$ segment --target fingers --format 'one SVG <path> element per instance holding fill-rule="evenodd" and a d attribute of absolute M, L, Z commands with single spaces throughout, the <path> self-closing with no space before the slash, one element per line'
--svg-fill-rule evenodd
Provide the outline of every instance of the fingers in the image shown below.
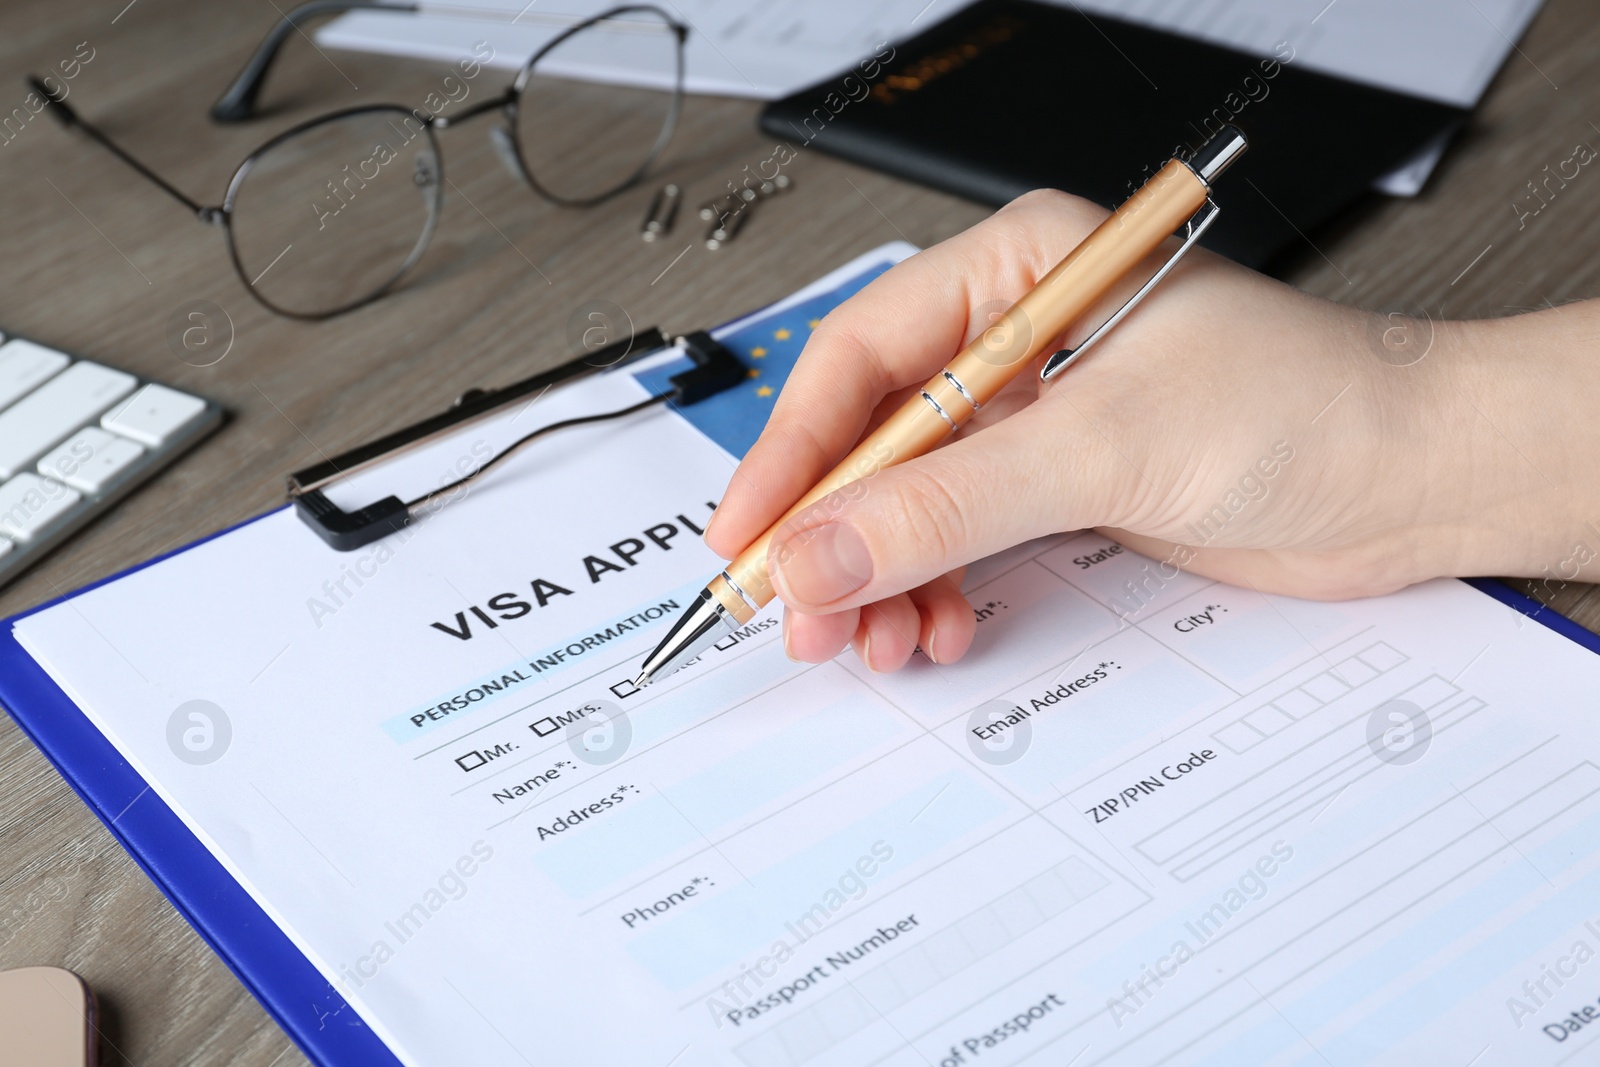
<path fill-rule="evenodd" d="M 776 592 L 786 605 L 806 614 L 821 615 L 870 604 L 923 585 L 954 568 L 1044 533 L 1112 523 L 1125 474 L 1122 461 L 1069 405 L 1039 403 L 999 423 L 911 461 L 879 471 L 855 490 L 836 494 L 806 514 L 826 517 L 821 523 L 778 531 L 768 555 Z"/>
<path fill-rule="evenodd" d="M 911 590 L 908 595 L 919 614 L 921 625 L 919 647 L 931 662 L 942 665 L 955 662 L 968 651 L 976 632 L 976 618 L 970 605 L 960 590 L 960 580 L 965 568 Z"/>
<path fill-rule="evenodd" d="M 870 669 L 878 672 L 897 671 L 906 664 L 917 646 L 921 629 L 921 620 L 917 609 L 907 594 L 900 594 L 860 609 L 860 623 L 851 643 L 861 661 Z"/>
<path fill-rule="evenodd" d="M 780 395 L 766 429 L 740 465 L 707 531 L 706 540 L 716 552 L 730 558 L 744 548 L 829 470 L 858 440 L 879 401 L 889 392 L 923 382 L 949 360 L 987 321 L 988 305 L 1006 306 L 1024 293 L 1106 214 L 1092 204 L 1057 192 L 1026 195 L 972 229 L 899 264 L 826 317 L 816 329 Z"/>
<path fill-rule="evenodd" d="M 904 666 L 918 648 L 934 664 L 953 663 L 968 651 L 976 630 L 976 619 L 960 588 L 960 569 L 910 591 L 864 607 L 823 615 L 807 615 L 791 610 L 785 612 L 783 626 L 785 648 L 791 658 L 818 663 L 834 658 L 849 643 L 865 665 L 877 672 L 895 671 Z"/>
<path fill-rule="evenodd" d="M 783 612 L 782 635 L 786 654 L 792 659 L 804 662 L 819 663 L 833 659 L 851 642 L 859 627 L 859 610 L 853 609 L 824 615 L 809 616 L 790 610 Z"/>

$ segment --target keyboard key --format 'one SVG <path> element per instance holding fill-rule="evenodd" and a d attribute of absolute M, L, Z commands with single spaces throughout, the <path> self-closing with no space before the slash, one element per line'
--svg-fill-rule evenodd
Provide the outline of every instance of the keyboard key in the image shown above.
<path fill-rule="evenodd" d="M 0 485 L 0 532 L 17 541 L 27 541 L 82 499 L 78 492 L 60 483 L 29 473 L 22 473 Z"/>
<path fill-rule="evenodd" d="M 8 406 L 65 368 L 71 362 L 67 355 L 22 339 L 17 339 L 0 346 L 0 408 Z"/>
<path fill-rule="evenodd" d="M 102 413 L 133 390 L 137 382 L 134 376 L 81 359 L 0 414 L 0 478 L 10 478 L 28 469 L 40 456 Z"/>
<path fill-rule="evenodd" d="M 132 441 L 93 426 L 82 429 L 68 441 L 54 449 L 38 462 L 37 469 L 41 475 L 58 480 L 86 494 L 97 493 L 113 478 L 144 454 L 145 449 Z"/>
<path fill-rule="evenodd" d="M 201 414 L 205 406 L 201 399 L 152 382 L 144 387 L 124 404 L 106 414 L 101 423 L 104 428 L 153 448 L 161 446 L 176 432 Z"/>

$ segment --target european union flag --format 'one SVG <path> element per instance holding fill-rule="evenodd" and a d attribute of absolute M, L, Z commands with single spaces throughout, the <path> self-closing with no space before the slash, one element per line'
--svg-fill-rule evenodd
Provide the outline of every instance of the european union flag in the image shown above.
<path fill-rule="evenodd" d="M 771 315 L 761 315 L 719 340 L 748 368 L 747 383 L 688 406 L 671 405 L 682 417 L 734 456 L 742 458 L 763 430 L 775 401 L 811 333 L 825 315 L 891 267 L 893 261 L 885 261 L 868 268 L 839 287 Z M 667 388 L 669 377 L 693 366 L 687 358 L 634 376 L 653 393 Z"/>

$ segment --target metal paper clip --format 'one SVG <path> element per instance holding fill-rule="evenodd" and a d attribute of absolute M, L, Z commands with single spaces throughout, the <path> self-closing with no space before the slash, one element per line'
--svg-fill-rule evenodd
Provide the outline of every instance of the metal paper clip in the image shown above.
<path fill-rule="evenodd" d="M 745 225 L 748 216 L 752 213 L 754 206 L 752 202 L 745 203 L 729 212 L 718 217 L 707 229 L 704 240 L 706 248 L 714 250 L 731 241 Z"/>
<path fill-rule="evenodd" d="M 681 190 L 678 185 L 669 183 L 658 191 L 652 201 L 641 231 L 641 238 L 645 241 L 652 241 L 671 232 L 681 198 Z"/>
<path fill-rule="evenodd" d="M 755 186 L 746 185 L 700 205 L 697 212 L 702 220 L 713 221 L 724 217 L 744 204 L 780 194 L 792 187 L 792 179 L 786 175 L 780 174 L 771 179 L 765 179 Z"/>
<path fill-rule="evenodd" d="M 718 221 L 740 208 L 748 199 L 753 200 L 756 196 L 751 191 L 751 195 L 747 198 L 738 193 L 729 193 L 700 205 L 698 211 L 699 217 L 705 221 Z"/>
<path fill-rule="evenodd" d="M 1177 263 L 1198 241 L 1220 214 L 1221 208 L 1208 196 L 1205 206 L 1185 223 L 1183 230 L 1184 242 L 1163 265 L 1140 288 L 1124 305 L 1101 325 L 1075 349 L 1061 349 L 1051 355 L 1041 370 L 1040 377 L 1042 381 L 1049 381 L 1079 359 L 1110 330 L 1118 324 L 1171 270 Z"/>

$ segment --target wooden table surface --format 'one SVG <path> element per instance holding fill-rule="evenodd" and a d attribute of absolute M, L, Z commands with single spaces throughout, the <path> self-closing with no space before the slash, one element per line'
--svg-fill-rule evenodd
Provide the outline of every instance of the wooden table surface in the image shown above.
<path fill-rule="evenodd" d="M 0 326 L 216 398 L 233 414 L 223 430 L 0 594 L 0 615 L 8 615 L 281 503 L 284 474 L 371 438 L 400 421 L 435 413 L 466 388 L 507 382 L 569 355 L 568 322 L 587 300 L 611 300 L 639 324 L 682 330 L 717 322 L 778 297 L 862 251 L 895 237 L 930 245 L 980 220 L 988 209 L 805 151 L 788 168 L 796 189 L 764 206 L 735 243 L 713 252 L 696 242 L 697 225 L 653 245 L 636 236 L 655 180 L 593 210 L 562 210 L 539 200 L 506 174 L 486 141 L 487 120 L 441 133 L 451 188 L 440 230 L 404 292 L 331 322 L 311 325 L 275 317 L 251 300 L 228 265 L 223 238 L 90 144 L 41 116 L 0 145 L 0 180 L 10 203 L 0 246 Z M 1584 172 L 1521 230 L 1512 204 L 1544 166 L 1567 158 L 1579 140 L 1600 145 L 1600 26 L 1589 0 L 1549 0 L 1420 199 L 1371 201 L 1315 235 L 1281 273 L 1299 287 L 1344 303 L 1457 317 L 1494 316 L 1597 295 L 1600 279 L 1600 176 Z M 81 973 L 100 994 L 105 1064 L 300 1065 L 304 1058 L 9 720 L 0 720 L 0 968 L 53 963 Z M 369 100 L 419 104 L 447 73 L 442 65 L 317 50 L 293 40 L 265 93 L 271 115 L 247 126 L 215 127 L 205 115 L 212 100 L 279 13 L 273 0 L 222 5 L 178 0 L 117 0 L 64 6 L 44 0 L 9 0 L 0 16 L 0 115 L 23 103 L 25 72 L 46 72 L 77 52 L 94 56 L 71 83 L 71 101 L 182 188 L 214 204 L 237 161 L 268 134 L 320 111 Z M 750 102 L 695 97 L 659 171 L 697 204 L 772 150 Z M 232 320 L 232 347 L 217 365 L 195 368 L 174 354 L 170 322 L 199 301 L 212 301 Z M 1570 585 L 1545 598 L 1592 629 L 1600 626 L 1595 587 Z M 472 91 L 489 92 L 507 76 L 487 70 Z"/>

